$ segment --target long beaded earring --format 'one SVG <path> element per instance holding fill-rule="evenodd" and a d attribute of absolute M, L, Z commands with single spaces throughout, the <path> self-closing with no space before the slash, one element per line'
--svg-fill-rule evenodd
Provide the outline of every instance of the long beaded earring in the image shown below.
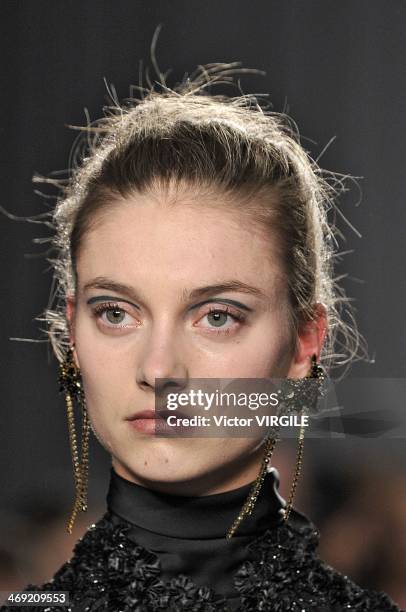
<path fill-rule="evenodd" d="M 299 431 L 297 452 L 296 457 L 295 471 L 287 504 L 285 508 L 283 520 L 287 522 L 291 511 L 299 477 L 301 472 L 302 464 L 304 442 L 305 430 L 305 426 L 302 424 Z M 311 359 L 311 368 L 310 372 L 306 378 L 311 378 L 317 380 L 317 385 L 315 394 L 312 390 L 306 395 L 313 395 L 312 400 L 313 405 L 317 401 L 317 397 L 325 378 L 325 373 L 324 369 L 317 361 L 316 355 L 314 354 Z M 300 390 L 295 401 L 300 403 Z M 301 409 L 299 413 L 300 417 L 304 414 L 305 410 Z"/>
<path fill-rule="evenodd" d="M 311 359 L 311 368 L 309 373 L 304 379 L 311 378 L 317 380 L 317 388 L 304 384 L 302 379 L 295 380 L 289 379 L 288 391 L 290 392 L 284 396 L 288 396 L 289 404 L 294 408 L 300 407 L 299 414 L 302 415 L 310 404 L 314 407 L 325 379 L 325 373 L 324 369 L 318 362 L 315 353 Z M 243 506 L 239 514 L 227 532 L 226 538 L 230 539 L 244 518 L 252 513 L 256 501 L 275 447 L 277 439 L 270 437 L 265 444 L 265 450 L 259 474 L 252 487 L 246 501 Z M 305 426 L 302 424 L 299 432 L 295 471 L 288 501 L 284 511 L 283 521 L 287 521 L 292 508 L 296 489 L 301 470 L 303 453 Z M 305 405 L 300 406 L 301 402 Z"/>
<path fill-rule="evenodd" d="M 73 356 L 73 346 L 70 346 L 66 353 L 64 361 L 60 363 L 59 370 L 59 391 L 65 394 L 69 436 L 75 485 L 75 499 L 72 511 L 67 524 L 67 532 L 71 535 L 75 519 L 78 511 L 87 511 L 87 487 L 89 440 L 90 426 L 81 379 L 80 371 L 75 364 Z M 76 433 L 73 402 L 74 398 L 77 401 L 81 409 L 82 416 L 81 441 L 81 456 L 79 460 L 78 446 Z"/>
<path fill-rule="evenodd" d="M 276 438 L 269 437 L 265 443 L 265 451 L 259 474 L 256 480 L 255 480 L 247 498 L 238 515 L 227 532 L 226 539 L 231 539 L 240 524 L 245 517 L 251 514 L 258 496 L 268 468 L 276 443 Z"/>

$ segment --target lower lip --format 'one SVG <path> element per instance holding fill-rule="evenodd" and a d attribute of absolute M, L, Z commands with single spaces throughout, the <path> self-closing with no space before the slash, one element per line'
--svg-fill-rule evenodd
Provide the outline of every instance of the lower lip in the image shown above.
<path fill-rule="evenodd" d="M 176 435 L 175 428 L 168 425 L 166 419 L 158 418 L 160 419 L 152 418 L 140 418 L 129 421 L 130 426 L 139 432 L 150 435 L 154 435 L 158 433 L 163 434 L 166 436 L 172 436 Z"/>
<path fill-rule="evenodd" d="M 143 418 L 145 419 L 139 418 L 141 419 L 136 419 L 129 421 L 130 425 L 135 429 L 141 433 L 145 433 L 153 436 L 156 432 L 156 423 L 158 419 L 152 418 Z"/>

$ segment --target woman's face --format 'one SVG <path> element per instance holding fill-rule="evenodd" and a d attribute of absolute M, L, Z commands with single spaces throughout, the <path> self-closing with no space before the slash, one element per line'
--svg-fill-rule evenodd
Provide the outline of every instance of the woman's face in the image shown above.
<path fill-rule="evenodd" d="M 77 262 L 78 289 L 76 299 L 68 303 L 68 316 L 93 430 L 101 443 L 111 455 L 114 468 L 122 476 L 136 483 L 182 494 L 206 494 L 241 486 L 255 479 L 263 451 L 257 438 L 167 438 L 138 432 L 127 419 L 135 413 L 155 407 L 154 387 L 156 378 L 261 378 L 290 375 L 294 360 L 289 348 L 287 297 L 272 241 L 238 214 L 208 205 L 207 199 L 183 196 L 174 206 L 165 206 L 165 194 L 159 198 L 144 194 L 130 197 L 104 210 L 92 228 L 84 236 Z"/>

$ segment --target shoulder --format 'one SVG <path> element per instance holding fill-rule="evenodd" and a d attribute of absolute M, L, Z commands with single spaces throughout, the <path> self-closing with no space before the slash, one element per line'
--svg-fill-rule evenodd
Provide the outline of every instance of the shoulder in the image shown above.
<path fill-rule="evenodd" d="M 269 530 L 250 545 L 253 561 L 244 565 L 236 575 L 236 585 L 248 609 L 254 609 L 254 601 L 258 609 L 298 610 L 325 612 L 341 612 L 345 610 L 357 612 L 401 612 L 394 602 L 384 593 L 362 588 L 346 576 L 340 573 L 320 559 L 316 553 L 321 533 L 310 520 L 299 512 L 292 510 L 288 523 Z"/>
<path fill-rule="evenodd" d="M 71 559 L 62 565 L 53 578 L 41 585 L 28 584 L 23 591 L 47 592 L 64 591 L 69 592 L 69 606 L 59 607 L 54 605 L 50 608 L 38 607 L 30 607 L 31 612 L 44 612 L 48 610 L 64 612 L 72 612 L 81 609 L 77 607 L 77 602 L 87 600 L 86 592 L 89 588 L 89 599 L 98 600 L 105 589 L 105 578 L 107 566 L 111 565 L 110 551 L 116 548 L 118 556 L 122 546 L 121 538 L 125 535 L 108 520 L 108 512 L 100 520 L 90 526 L 85 533 L 75 545 Z M 0 611 L 12 610 L 16 611 L 17 607 L 1 607 Z M 93 597 L 97 590 L 97 598 Z M 114 573 L 114 567 L 111 567 L 112 573 Z"/>
<path fill-rule="evenodd" d="M 90 526 L 74 548 L 72 558 L 61 567 L 50 581 L 41 585 L 28 585 L 23 591 L 68 591 L 70 596 L 69 605 L 64 607 L 53 606 L 49 608 L 31 607 L 31 612 L 86 612 L 93 610 L 110 612 L 123 609 L 141 612 L 177 612 L 181 610 L 197 612 L 229 612 L 222 597 L 217 596 L 211 588 L 196 586 L 188 576 L 180 575 L 167 584 L 160 580 L 160 562 L 157 556 L 128 538 L 127 533 L 130 525 L 121 519 L 116 522 L 108 511 L 98 522 Z M 2 607 L 0 611 L 14 611 L 20 608 Z"/>
<path fill-rule="evenodd" d="M 107 512 L 97 523 L 93 524 L 76 544 L 72 558 L 62 566 L 50 581 L 40 586 L 28 585 L 24 591 L 67 591 L 71 594 L 69 607 L 29 608 L 34 612 L 84 612 L 90 610 L 112 610 L 125 609 L 144 612 L 159 611 L 228 612 L 227 604 L 208 587 L 199 587 L 183 574 L 168 583 L 160 581 L 160 563 L 158 557 L 127 537 L 128 523 L 114 520 Z M 288 523 L 266 531 L 250 545 L 251 559 L 243 564 L 234 576 L 234 582 L 241 599 L 240 612 L 256 612 L 260 610 L 274 610 L 280 612 L 360 612 L 401 612 L 386 594 L 363 589 L 322 561 L 316 554 L 320 532 L 305 516 L 292 510 Z M 19 609 L 3 607 L 3 611 Z"/>

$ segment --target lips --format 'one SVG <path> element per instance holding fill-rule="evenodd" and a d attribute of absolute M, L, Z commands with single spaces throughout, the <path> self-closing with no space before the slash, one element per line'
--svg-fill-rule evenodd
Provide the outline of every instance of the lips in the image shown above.
<path fill-rule="evenodd" d="M 180 418 L 190 417 L 192 415 L 179 412 L 179 410 L 174 411 L 166 410 L 161 410 L 157 411 L 148 409 L 135 413 L 126 419 L 130 421 L 141 419 L 148 419 L 165 420 L 169 415 L 174 415 Z"/>
<path fill-rule="evenodd" d="M 168 411 L 162 411 L 158 412 L 154 410 L 147 409 L 133 414 L 133 415 L 126 419 L 129 423 L 130 427 L 134 429 L 139 433 L 153 436 L 158 434 L 163 435 L 166 437 L 170 437 L 177 436 L 179 432 L 174 431 L 176 428 L 171 427 L 167 424 L 166 417 L 172 412 Z"/>
<path fill-rule="evenodd" d="M 129 417 L 127 420 L 144 419 L 152 419 L 161 418 L 159 414 L 157 414 L 155 410 L 145 409 L 147 410 L 140 411 Z"/>

